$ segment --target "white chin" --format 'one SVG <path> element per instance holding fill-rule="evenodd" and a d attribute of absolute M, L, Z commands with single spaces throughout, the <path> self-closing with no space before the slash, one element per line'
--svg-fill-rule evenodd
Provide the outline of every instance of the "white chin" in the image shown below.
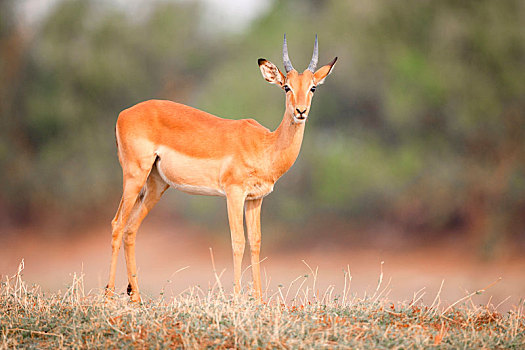
<path fill-rule="evenodd" d="M 295 123 L 300 124 L 302 124 L 306 122 L 307 118 L 308 117 L 305 117 L 301 119 L 297 118 L 294 114 L 293 118 Z"/>

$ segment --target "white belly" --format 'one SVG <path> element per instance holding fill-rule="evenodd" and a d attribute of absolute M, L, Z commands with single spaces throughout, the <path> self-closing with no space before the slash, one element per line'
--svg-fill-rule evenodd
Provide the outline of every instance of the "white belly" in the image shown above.
<path fill-rule="evenodd" d="M 165 177 L 161 173 L 161 177 L 172 187 L 181 191 L 185 192 L 189 194 L 197 195 L 218 196 L 225 196 L 225 193 L 223 191 L 213 188 L 208 187 L 191 185 L 183 184 L 177 184 L 170 182 L 166 181 Z"/>
<path fill-rule="evenodd" d="M 222 160 L 196 159 L 164 147 L 158 149 L 159 160 L 157 162 L 157 168 L 160 175 L 167 184 L 174 188 L 190 194 L 216 196 L 225 196 L 224 192 L 220 187 L 218 182 Z"/>

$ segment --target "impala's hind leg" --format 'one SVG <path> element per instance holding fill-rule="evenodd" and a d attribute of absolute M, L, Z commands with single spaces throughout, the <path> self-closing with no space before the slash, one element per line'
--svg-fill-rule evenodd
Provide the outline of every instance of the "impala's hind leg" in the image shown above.
<path fill-rule="evenodd" d="M 157 156 L 153 154 L 151 159 L 142 159 L 141 163 L 136 162 L 134 163 L 121 163 L 126 165 L 123 169 L 123 193 L 121 201 L 115 217 L 112 223 L 112 252 L 109 279 L 106 289 L 106 294 L 112 295 L 115 285 L 116 267 L 118 255 L 124 231 L 130 215 L 138 199 L 140 191 L 144 186 L 153 164 Z"/>
<path fill-rule="evenodd" d="M 140 295 L 138 285 L 135 254 L 135 247 L 136 235 L 141 223 L 150 211 L 160 199 L 169 186 L 163 181 L 158 172 L 155 164 L 154 164 L 145 185 L 140 193 L 139 197 L 124 230 L 124 243 L 128 280 L 128 293 L 131 297 L 132 302 L 140 302 Z"/>

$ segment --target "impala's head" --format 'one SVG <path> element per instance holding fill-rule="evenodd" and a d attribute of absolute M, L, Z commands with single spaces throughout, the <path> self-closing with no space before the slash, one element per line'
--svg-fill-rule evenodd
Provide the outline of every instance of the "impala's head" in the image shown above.
<path fill-rule="evenodd" d="M 337 57 L 331 62 L 316 71 L 318 59 L 318 43 L 316 34 L 313 56 L 307 69 L 300 73 L 294 69 L 289 58 L 286 39 L 286 35 L 284 35 L 283 52 L 283 58 L 286 76 L 272 63 L 261 57 L 258 61 L 259 67 L 265 80 L 282 88 L 286 95 L 286 114 L 293 117 L 293 122 L 298 123 L 305 123 L 308 116 L 313 95 L 318 85 L 322 84 L 331 71 L 337 60 Z"/>

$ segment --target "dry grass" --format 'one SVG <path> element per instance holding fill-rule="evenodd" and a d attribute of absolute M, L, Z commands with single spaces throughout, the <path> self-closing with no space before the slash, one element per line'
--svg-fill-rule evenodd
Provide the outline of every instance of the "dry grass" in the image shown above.
<path fill-rule="evenodd" d="M 439 291 L 432 305 L 425 306 L 420 303 L 422 292 L 416 292 L 410 302 L 392 302 L 387 299 L 388 286 L 384 287 L 382 273 L 374 293 L 360 298 L 351 294 L 351 274 L 345 271 L 345 284 L 341 295 L 335 295 L 333 286 L 321 293 L 316 288 L 316 270 L 311 270 L 310 276 L 302 276 L 273 292 L 266 291 L 263 305 L 256 303 L 246 291 L 238 298 L 223 291 L 218 274 L 214 285 L 206 292 L 195 286 L 178 295 L 167 298 L 162 294 L 156 299 L 146 301 L 140 305 L 129 304 L 127 296 L 122 295 L 106 300 L 99 291 L 85 293 L 82 276 L 74 275 L 68 290 L 54 294 L 44 294 L 37 285 L 29 286 L 22 279 L 23 261 L 16 274 L 2 281 L 0 297 L 0 348 L 132 348 L 318 348 L 523 348 L 525 344 L 525 322 L 523 301 L 506 314 L 499 314 L 492 305 L 476 306 L 472 298 L 478 291 L 447 307 L 440 306 Z"/>

